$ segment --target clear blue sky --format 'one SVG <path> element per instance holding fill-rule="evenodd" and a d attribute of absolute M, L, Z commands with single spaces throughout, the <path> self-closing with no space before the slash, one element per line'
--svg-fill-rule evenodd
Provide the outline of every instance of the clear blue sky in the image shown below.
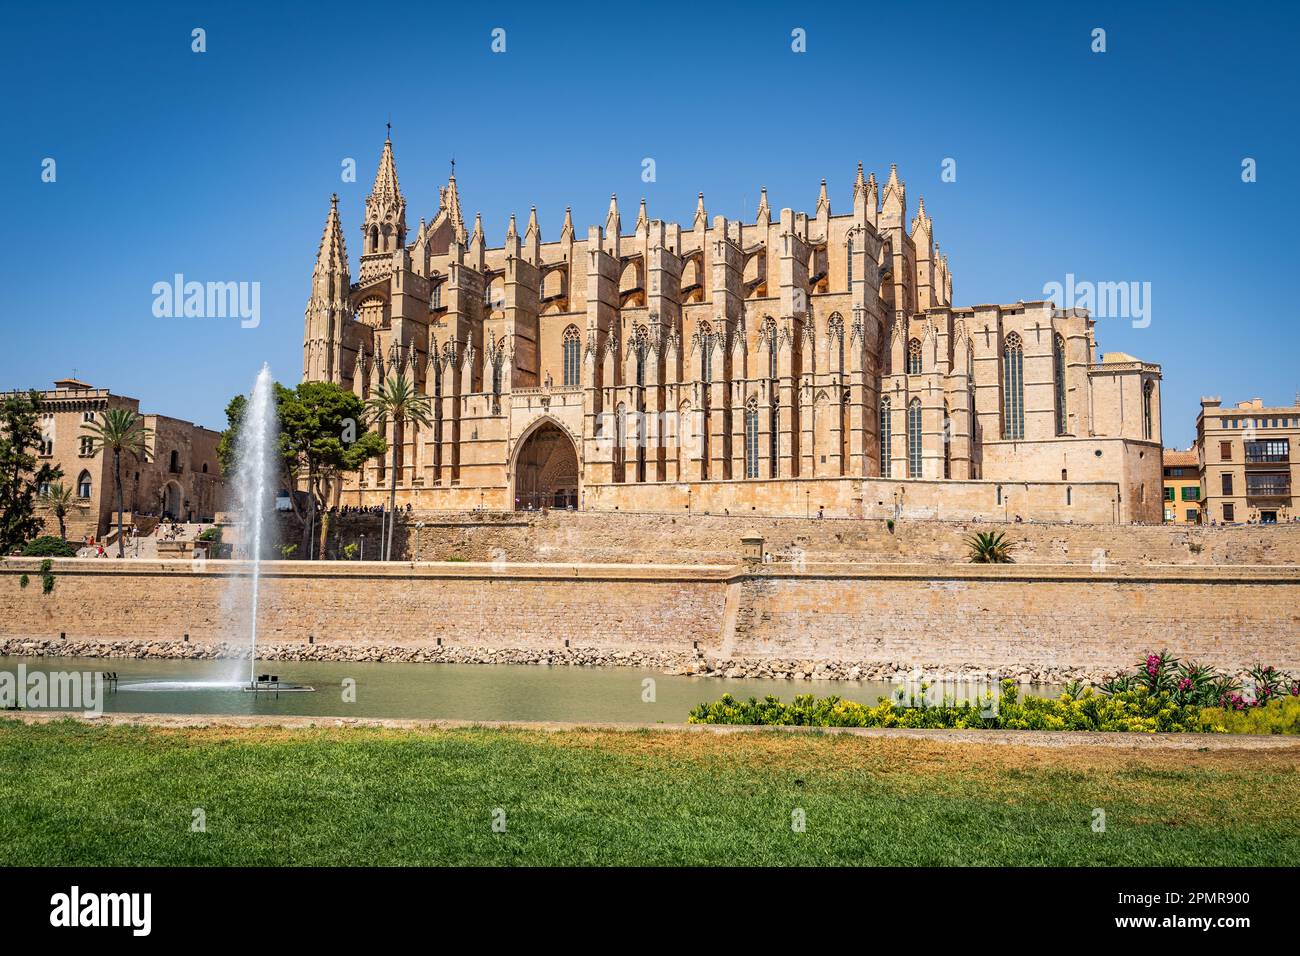
<path fill-rule="evenodd" d="M 330 194 L 337 190 L 355 274 L 362 211 L 389 117 L 410 228 L 432 215 L 453 154 L 467 214 L 481 209 L 490 245 L 500 243 L 508 216 L 537 205 L 545 240 L 555 238 L 567 204 L 579 229 L 603 220 L 610 192 L 618 192 L 628 222 L 643 194 L 653 217 L 689 220 L 701 189 L 710 214 L 753 217 L 760 185 L 767 185 L 773 207 L 813 208 L 820 178 L 827 178 L 833 210 L 848 207 L 856 162 L 883 176 L 894 161 L 907 184 L 909 214 L 923 195 L 952 268 L 957 305 L 1039 298 L 1046 281 L 1149 281 L 1153 321 L 1141 330 L 1122 318 L 1098 322 L 1100 345 L 1163 364 L 1165 443 L 1187 446 L 1201 394 L 1289 403 L 1300 385 L 1300 325 L 1292 293 L 1298 243 L 1296 4 L 838 4 L 815 10 L 803 4 L 529 4 L 517 13 L 502 5 L 384 4 L 7 4 L 0 47 L 3 80 L 0 239 L 8 282 L 0 386 L 42 386 L 69 373 L 142 399 L 145 408 L 221 428 L 226 400 L 250 386 L 263 360 L 288 384 L 300 376 L 303 309 Z M 151 287 L 178 272 L 193 280 L 261 282 L 261 326 L 245 330 L 233 319 L 155 318 Z M 356 158 L 357 183 L 340 182 L 342 160 Z M 1242 158 L 1257 160 L 1258 182 L 1242 183 Z M 1090 52 L 1093 27 L 1105 28 L 1107 53 Z M 206 29 L 207 53 L 191 52 L 192 28 Z M 492 28 L 506 29 L 506 53 L 490 51 Z M 792 29 L 806 29 L 807 53 L 791 52 Z M 641 182 L 642 158 L 656 159 L 657 182 Z M 957 160 L 957 182 L 940 182 L 941 162 Z M 56 159 L 56 182 L 40 181 L 44 158 Z"/>

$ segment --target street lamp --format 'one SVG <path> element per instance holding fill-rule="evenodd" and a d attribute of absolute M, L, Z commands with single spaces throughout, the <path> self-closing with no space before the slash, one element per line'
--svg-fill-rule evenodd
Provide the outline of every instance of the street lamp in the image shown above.
<path fill-rule="evenodd" d="M 426 525 L 422 520 L 415 523 L 415 546 L 412 552 L 412 561 L 413 565 L 418 559 L 420 530 Z"/>
<path fill-rule="evenodd" d="M 360 535 L 360 549 L 359 560 L 364 562 L 364 549 L 365 535 L 364 533 Z"/>

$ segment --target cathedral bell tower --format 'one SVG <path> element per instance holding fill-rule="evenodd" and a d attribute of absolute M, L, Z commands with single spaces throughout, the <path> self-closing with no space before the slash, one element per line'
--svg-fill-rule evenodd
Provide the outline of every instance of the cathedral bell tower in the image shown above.
<path fill-rule="evenodd" d="M 393 254 L 406 246 L 405 201 L 401 193 L 396 171 L 390 135 L 385 141 L 374 183 L 366 199 L 363 226 L 363 252 L 361 257 L 360 280 L 364 283 L 370 279 L 385 272 L 391 264 Z"/>

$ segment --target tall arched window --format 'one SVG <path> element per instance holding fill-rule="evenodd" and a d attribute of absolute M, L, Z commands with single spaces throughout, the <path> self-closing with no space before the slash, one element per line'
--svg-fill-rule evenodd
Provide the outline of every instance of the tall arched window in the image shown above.
<path fill-rule="evenodd" d="M 851 235 L 847 241 L 847 287 L 851 290 L 853 279 L 853 258 L 854 244 Z"/>
<path fill-rule="evenodd" d="M 635 384 L 639 387 L 644 387 L 645 381 L 645 367 L 648 350 L 647 332 L 643 326 L 637 326 L 634 331 L 633 348 L 636 362 L 635 369 Z"/>
<path fill-rule="evenodd" d="M 626 409 L 624 403 L 618 403 L 615 414 L 615 446 L 613 450 L 615 466 L 615 481 L 621 482 L 625 480 L 625 473 L 624 469 L 625 459 L 626 425 Z"/>
<path fill-rule="evenodd" d="M 745 409 L 744 427 L 745 431 L 745 477 L 750 478 L 757 478 L 759 474 L 759 418 L 757 397 L 751 397 L 747 403 Z"/>
<path fill-rule="evenodd" d="M 769 353 L 768 363 L 769 367 L 769 379 L 776 380 L 778 376 L 777 333 L 775 322 L 769 317 L 764 321 L 763 333 Z"/>
<path fill-rule="evenodd" d="M 943 415 L 943 477 L 947 479 L 951 478 L 951 444 L 952 440 L 949 404 L 945 401 Z"/>
<path fill-rule="evenodd" d="M 1143 387 L 1143 424 L 1144 438 L 1150 440 L 1153 436 L 1153 410 L 1152 405 L 1154 385 L 1152 381 L 1148 380 Z"/>
<path fill-rule="evenodd" d="M 892 466 L 891 457 L 892 431 L 891 398 L 886 395 L 880 399 L 880 424 L 879 428 L 880 444 L 880 475 L 886 478 L 891 477 Z"/>
<path fill-rule="evenodd" d="M 914 478 L 922 477 L 922 412 L 920 399 L 916 398 L 910 402 L 907 415 L 907 437 L 908 447 L 909 477 Z"/>
<path fill-rule="evenodd" d="M 705 321 L 701 321 L 698 330 L 701 353 L 701 381 L 709 384 L 712 380 L 713 336 L 710 324 Z"/>
<path fill-rule="evenodd" d="M 1065 376 L 1065 340 L 1059 333 L 1054 336 L 1053 346 L 1054 362 L 1054 384 L 1056 412 L 1056 435 L 1064 435 L 1067 430 L 1067 414 Z"/>
<path fill-rule="evenodd" d="M 78 478 L 77 485 L 77 494 L 79 498 L 90 498 L 92 493 L 92 480 L 89 470 L 83 470 Z"/>
<path fill-rule="evenodd" d="M 842 374 L 846 371 L 845 364 L 844 332 L 843 319 L 839 312 L 831 314 L 828 325 L 828 331 L 831 347 L 837 350 L 838 358 L 838 364 L 835 370 Z"/>
<path fill-rule="evenodd" d="M 908 341 L 906 361 L 906 373 L 910 375 L 920 374 L 922 369 L 922 348 L 919 340 L 913 338 Z"/>
<path fill-rule="evenodd" d="M 1003 439 L 1020 440 L 1024 438 L 1024 393 L 1023 370 L 1023 348 L 1021 338 L 1015 331 L 1007 336 L 1004 344 L 1003 393 Z"/>
<path fill-rule="evenodd" d="M 570 325 L 565 330 L 563 337 L 563 386 L 568 387 L 577 387 L 580 382 L 581 335 L 576 326 Z"/>

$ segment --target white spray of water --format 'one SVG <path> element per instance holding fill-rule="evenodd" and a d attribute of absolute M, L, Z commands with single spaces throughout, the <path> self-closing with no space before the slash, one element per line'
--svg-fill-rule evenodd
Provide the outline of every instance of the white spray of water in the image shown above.
<path fill-rule="evenodd" d="M 278 471 L 273 464 L 277 446 L 277 425 L 273 392 L 273 380 L 268 366 L 264 365 L 257 378 L 251 398 L 245 410 L 238 437 L 236 455 L 235 491 L 242 524 L 241 541 L 244 559 L 251 561 L 251 586 L 247 610 L 250 658 L 249 671 L 250 683 L 256 680 L 256 648 L 260 586 L 260 568 L 264 545 L 264 529 L 273 506 L 273 497 Z M 232 578 L 232 587 L 240 587 L 240 578 Z"/>

